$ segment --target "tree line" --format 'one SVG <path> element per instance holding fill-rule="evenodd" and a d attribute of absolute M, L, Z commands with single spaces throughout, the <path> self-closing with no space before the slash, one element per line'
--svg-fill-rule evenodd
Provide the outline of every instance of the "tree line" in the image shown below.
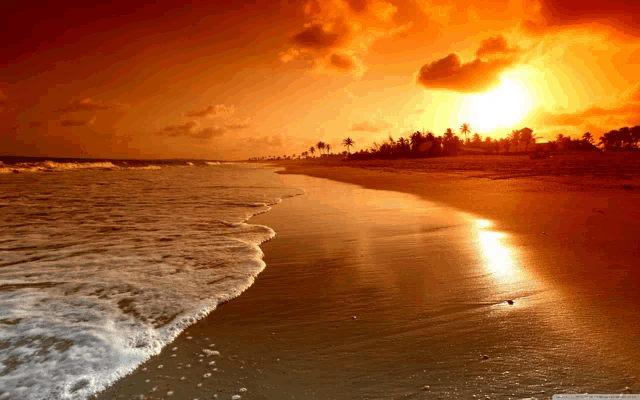
<path fill-rule="evenodd" d="M 466 138 L 462 139 L 449 128 L 441 136 L 437 136 L 431 131 L 422 132 L 416 131 L 406 137 L 401 137 L 396 140 L 391 136 L 379 143 L 374 141 L 370 148 L 351 153 L 356 144 L 354 140 L 348 137 L 343 140 L 342 145 L 347 149 L 341 154 L 351 159 L 393 158 L 412 158 L 450 156 L 455 156 L 462 150 L 477 149 L 489 153 L 510 153 L 522 151 L 527 152 L 536 145 L 538 138 L 531 129 L 526 127 L 519 130 L 513 130 L 506 138 L 494 139 L 488 136 L 481 138 L 477 132 L 470 136 L 471 129 L 470 125 L 465 123 L 460 126 L 460 134 Z M 579 138 L 574 138 L 559 133 L 555 139 L 543 144 L 544 150 L 555 151 L 584 150 L 627 150 L 640 148 L 640 126 L 621 128 L 607 132 L 600 137 L 597 145 L 593 136 L 589 131 L 585 133 Z M 299 154 L 251 158 L 249 160 L 270 160 L 314 158 L 317 149 L 319 157 L 332 156 L 330 144 L 320 141 L 315 145 Z"/>

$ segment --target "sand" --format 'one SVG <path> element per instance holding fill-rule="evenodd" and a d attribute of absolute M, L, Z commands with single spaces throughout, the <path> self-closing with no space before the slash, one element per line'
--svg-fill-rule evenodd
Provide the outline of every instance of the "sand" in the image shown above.
<path fill-rule="evenodd" d="M 567 174 L 496 178 L 495 161 L 460 160 L 477 166 L 464 172 L 425 171 L 424 164 L 405 169 L 396 165 L 346 167 L 342 164 L 289 163 L 284 182 L 304 187 L 308 195 L 289 199 L 249 222 L 271 226 L 279 236 L 262 246 L 267 267 L 251 288 L 190 328 L 160 354 L 102 394 L 99 398 L 229 398 L 240 395 L 242 399 L 328 398 L 550 398 L 553 393 L 620 393 L 627 390 L 637 393 L 640 352 L 638 245 L 640 197 L 631 178 L 609 177 L 604 183 Z M 357 186 L 307 176 L 317 177 L 361 185 Z"/>

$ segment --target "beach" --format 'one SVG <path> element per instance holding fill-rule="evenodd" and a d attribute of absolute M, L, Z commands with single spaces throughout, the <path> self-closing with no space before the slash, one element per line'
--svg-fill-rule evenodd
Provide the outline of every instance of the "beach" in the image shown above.
<path fill-rule="evenodd" d="M 249 289 L 187 329 L 158 355 L 96 397 L 100 398 L 315 398 L 443 398 L 547 399 L 554 393 L 637 393 L 640 352 L 638 245 L 640 198 L 633 179 L 605 177 L 590 179 L 570 173 L 507 176 L 496 167 L 471 158 L 476 167 L 450 172 L 407 162 L 412 168 L 384 162 L 353 166 L 289 162 L 281 177 L 283 183 L 304 188 L 307 194 L 284 200 L 266 213 L 252 218 L 248 223 L 269 226 L 277 237 L 261 245 L 266 266 Z M 515 160 L 526 167 L 528 160 Z"/>

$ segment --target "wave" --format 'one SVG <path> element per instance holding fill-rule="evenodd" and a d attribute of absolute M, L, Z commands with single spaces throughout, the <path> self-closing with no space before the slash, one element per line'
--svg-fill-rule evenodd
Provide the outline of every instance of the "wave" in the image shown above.
<path fill-rule="evenodd" d="M 248 224 L 248 218 L 268 210 L 282 198 L 299 194 L 299 189 L 276 186 L 277 178 L 266 170 L 247 169 L 236 175 L 222 174 L 214 177 L 205 169 L 194 169 L 187 175 L 179 168 L 163 168 L 163 172 L 150 174 L 139 171 L 139 179 L 123 179 L 113 174 L 61 174 L 57 180 L 7 181 L 11 189 L 1 198 L 0 229 L 0 349 L 0 399 L 85 399 L 132 371 L 167 345 L 184 329 L 250 287 L 265 265 L 260 244 L 274 237 L 276 233 L 268 227 Z M 203 179 L 213 179 L 211 186 L 202 186 Z"/>
<path fill-rule="evenodd" d="M 0 173 L 14 173 L 37 172 L 51 172 L 66 171 L 91 169 L 106 170 L 115 170 L 120 168 L 111 162 L 73 162 L 61 163 L 47 160 L 49 161 L 28 163 L 29 162 L 15 164 L 10 166 L 3 164 L 5 166 L 0 167 Z"/>

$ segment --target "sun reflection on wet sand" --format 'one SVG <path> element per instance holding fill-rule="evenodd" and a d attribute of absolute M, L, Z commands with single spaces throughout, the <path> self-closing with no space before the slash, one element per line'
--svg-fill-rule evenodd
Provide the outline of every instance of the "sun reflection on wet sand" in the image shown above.
<path fill-rule="evenodd" d="M 474 241 L 478 246 L 482 258 L 487 269 L 495 279 L 496 279 L 502 284 L 508 284 L 517 282 L 526 278 L 524 271 L 520 268 L 515 250 L 508 246 L 506 242 L 508 238 L 507 234 L 503 232 L 499 232 L 490 230 L 493 225 L 491 221 L 484 219 L 471 219 L 471 234 Z"/>

